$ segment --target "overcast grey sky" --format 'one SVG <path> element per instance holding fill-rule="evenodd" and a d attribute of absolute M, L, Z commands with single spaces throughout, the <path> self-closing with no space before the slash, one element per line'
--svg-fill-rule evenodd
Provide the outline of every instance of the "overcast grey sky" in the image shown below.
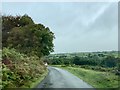
<path fill-rule="evenodd" d="M 94 51 L 100 51 L 113 50 L 117 50 L 118 48 L 118 9 L 117 2 L 115 3 L 111 2 L 107 3 L 103 2 L 83 2 L 71 3 L 73 2 L 61 3 L 58 2 L 54 3 L 53 2 L 47 3 L 49 2 L 43 3 L 39 2 L 33 3 L 24 3 L 26 2 L 20 3 L 3 3 L 2 10 L 3 10 L 3 14 L 20 15 L 28 14 L 28 15 L 32 17 L 33 20 L 37 23 L 41 23 L 50 28 L 50 30 L 54 32 L 55 34 L 56 39 L 54 41 L 55 49 L 55 53 L 71 52 L 75 52 Z"/>

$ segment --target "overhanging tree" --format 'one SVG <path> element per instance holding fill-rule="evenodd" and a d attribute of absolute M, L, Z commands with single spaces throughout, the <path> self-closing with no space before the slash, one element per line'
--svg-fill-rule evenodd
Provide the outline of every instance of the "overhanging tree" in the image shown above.
<path fill-rule="evenodd" d="M 9 27 L 5 29 L 3 29 L 3 34 L 5 34 L 5 32 L 7 36 L 7 39 L 6 37 L 2 38 L 4 39 L 3 42 L 5 47 L 16 48 L 14 49 L 20 50 L 18 51 L 29 55 L 36 55 L 40 57 L 42 56 L 49 55 L 53 50 L 54 45 L 53 44 L 54 34 L 55 33 L 51 32 L 49 28 L 44 26 L 45 25 L 39 24 L 34 24 L 34 23 L 30 17 L 26 15 L 23 16 L 19 16 L 19 17 L 16 21 L 15 23 L 19 24 L 19 26 L 14 25 L 14 24 Z M 7 19 L 6 19 L 2 21 L 6 21 L 7 23 L 11 22 L 11 19 L 7 21 Z M 13 19 L 14 21 L 14 18 L 18 18 L 16 17 L 11 16 L 11 17 L 7 17 L 7 18 L 11 18 L 12 17 Z M 5 26 L 7 24 L 4 22 L 3 22 Z M 6 32 L 6 30 L 8 32 L 10 33 L 7 33 Z"/>

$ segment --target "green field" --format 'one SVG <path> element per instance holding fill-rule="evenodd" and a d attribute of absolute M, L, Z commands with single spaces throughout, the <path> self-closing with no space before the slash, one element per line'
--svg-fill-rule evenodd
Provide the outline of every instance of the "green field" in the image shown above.
<path fill-rule="evenodd" d="M 103 52 L 84 52 L 68 53 L 56 54 L 52 54 L 47 57 L 49 58 L 48 62 L 50 65 L 54 65 L 61 68 L 65 69 L 72 73 L 86 82 L 92 86 L 96 88 L 117 88 L 118 86 L 118 81 L 119 83 L 118 77 L 120 74 L 119 69 L 118 71 L 120 64 L 120 58 L 117 51 L 105 51 Z"/>
<path fill-rule="evenodd" d="M 96 88 L 117 88 L 118 86 L 118 76 L 112 73 L 108 72 L 103 72 L 91 70 L 86 69 L 82 68 L 74 67 L 66 67 L 56 66 L 62 68 L 72 73 L 76 76 L 83 80 L 92 86 Z"/>

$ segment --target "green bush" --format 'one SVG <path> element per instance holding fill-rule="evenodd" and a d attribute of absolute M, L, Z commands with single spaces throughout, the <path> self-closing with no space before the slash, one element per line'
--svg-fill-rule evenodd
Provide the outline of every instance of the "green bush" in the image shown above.
<path fill-rule="evenodd" d="M 20 87 L 28 87 L 30 86 L 25 84 L 27 83 L 30 84 L 27 82 L 31 81 L 35 81 L 33 80 L 35 79 L 42 76 L 42 75 L 46 70 L 46 68 L 43 63 L 40 59 L 39 57 L 35 56 L 33 56 L 29 57 L 23 54 L 16 52 L 16 50 L 14 49 L 5 48 L 3 49 L 2 58 L 3 56 L 2 63 L 3 61 L 2 66 L 2 84 L 3 84 L 2 88 L 6 88 L 13 87 L 11 88 Z"/>

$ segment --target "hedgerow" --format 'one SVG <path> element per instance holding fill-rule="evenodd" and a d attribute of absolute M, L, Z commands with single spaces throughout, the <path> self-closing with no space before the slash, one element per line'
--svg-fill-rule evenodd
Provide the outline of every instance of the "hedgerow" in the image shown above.
<path fill-rule="evenodd" d="M 4 48 L 3 50 L 2 57 L 2 88 L 8 88 L 13 87 L 11 88 L 22 87 L 30 87 L 30 82 L 35 80 L 37 78 L 41 77 L 44 72 L 46 71 L 46 67 L 43 64 L 43 63 L 40 58 L 36 56 L 32 56 L 28 57 L 27 55 L 22 54 L 18 52 L 17 53 L 15 49 Z"/>

